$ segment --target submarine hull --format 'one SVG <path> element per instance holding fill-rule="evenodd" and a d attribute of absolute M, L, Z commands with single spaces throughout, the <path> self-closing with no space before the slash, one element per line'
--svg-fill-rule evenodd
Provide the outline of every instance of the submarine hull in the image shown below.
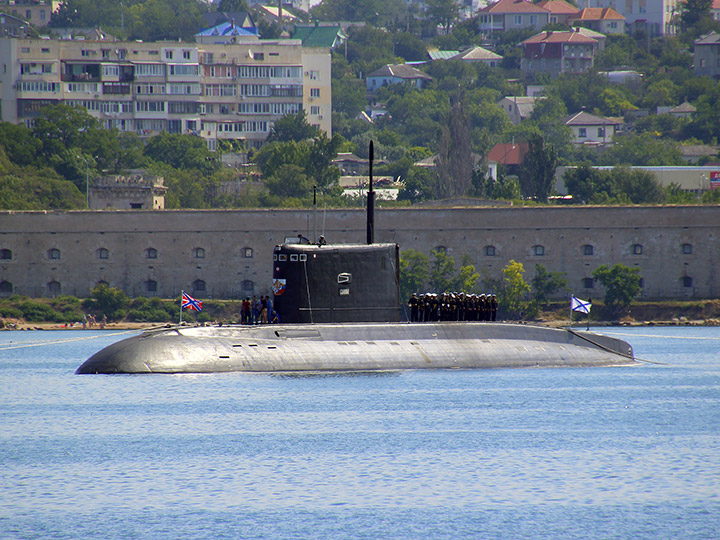
<path fill-rule="evenodd" d="M 613 366 L 634 364 L 632 347 L 625 341 L 588 332 L 506 323 L 443 322 L 439 323 L 356 323 L 199 327 L 175 327 L 151 331 L 117 342 L 96 353 L 77 369 L 77 374 L 150 373 L 208 373 L 237 371 L 262 372 L 383 371 L 421 369 L 456 369 Z"/>

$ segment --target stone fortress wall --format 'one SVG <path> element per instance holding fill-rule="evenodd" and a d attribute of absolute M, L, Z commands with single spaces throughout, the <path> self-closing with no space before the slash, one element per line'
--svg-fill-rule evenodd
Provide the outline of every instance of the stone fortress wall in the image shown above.
<path fill-rule="evenodd" d="M 99 281 L 122 289 L 130 296 L 176 297 L 182 289 L 204 298 L 237 298 L 270 293 L 273 247 L 288 237 L 313 236 L 313 210 L 250 210 L 0 212 L 0 295 L 19 294 L 37 297 L 64 294 L 86 296 Z M 720 206 L 659 206 L 653 207 L 544 207 L 379 209 L 376 213 L 375 241 L 399 243 L 402 249 L 414 248 L 429 255 L 432 249 L 444 248 L 459 263 L 462 255 L 471 255 L 478 270 L 500 278 L 502 268 L 512 259 L 524 263 L 528 282 L 534 274 L 535 264 L 543 264 L 548 270 L 566 272 L 574 295 L 599 298 L 605 291 L 590 278 L 599 265 L 620 263 L 641 268 L 644 298 L 717 297 L 720 293 Z M 358 209 L 317 211 L 317 230 L 330 242 L 365 242 L 365 211 Z"/>

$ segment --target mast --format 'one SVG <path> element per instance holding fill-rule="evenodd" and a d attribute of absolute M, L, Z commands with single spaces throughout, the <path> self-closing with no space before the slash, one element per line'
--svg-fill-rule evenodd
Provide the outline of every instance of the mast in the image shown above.
<path fill-rule="evenodd" d="M 374 210 L 375 194 L 373 190 L 373 181 L 372 170 L 374 155 L 374 144 L 371 139 L 369 147 L 369 187 L 367 195 L 367 244 L 372 244 L 374 241 Z"/>

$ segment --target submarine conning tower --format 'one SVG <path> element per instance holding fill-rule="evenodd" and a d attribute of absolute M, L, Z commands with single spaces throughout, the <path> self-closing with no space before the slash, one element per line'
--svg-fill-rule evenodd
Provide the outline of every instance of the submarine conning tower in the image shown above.
<path fill-rule="evenodd" d="M 392 243 L 358 244 L 330 244 L 284 243 L 275 246 L 273 254 L 273 280 L 274 306 L 282 323 L 396 322 L 404 320 L 400 303 L 399 272 L 399 245 Z"/>

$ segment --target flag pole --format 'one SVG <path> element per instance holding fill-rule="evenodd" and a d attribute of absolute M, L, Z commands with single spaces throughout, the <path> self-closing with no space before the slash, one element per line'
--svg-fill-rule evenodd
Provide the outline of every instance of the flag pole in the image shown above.
<path fill-rule="evenodd" d="M 573 295 L 571 294 L 570 313 L 570 328 L 572 328 L 573 322 L 573 303 L 572 298 L 573 300 Z"/>
<path fill-rule="evenodd" d="M 180 320 L 179 325 L 182 325 L 182 307 L 184 292 L 184 290 L 181 290 L 181 299 L 180 304 L 181 302 L 180 311 Z"/>
<path fill-rule="evenodd" d="M 589 331 L 590 312 L 592 310 L 588 309 L 587 314 L 587 331 Z M 592 302 L 592 300 L 589 296 L 588 301 L 589 304 L 593 303 Z"/>

